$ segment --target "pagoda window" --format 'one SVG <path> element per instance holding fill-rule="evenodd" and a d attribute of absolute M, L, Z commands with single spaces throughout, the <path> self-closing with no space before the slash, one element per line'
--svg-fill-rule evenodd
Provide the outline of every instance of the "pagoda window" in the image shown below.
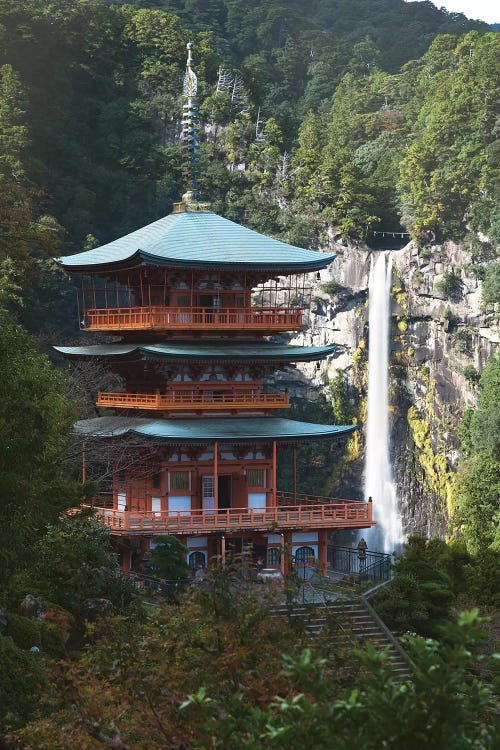
<path fill-rule="evenodd" d="M 182 490 L 184 491 L 190 489 L 190 471 L 174 471 L 169 473 L 169 477 L 170 491 L 178 491 Z"/>
<path fill-rule="evenodd" d="M 200 568 L 206 568 L 206 562 L 205 553 L 201 551 L 194 551 L 189 554 L 188 559 L 188 567 L 192 570 L 196 570 Z"/>
<path fill-rule="evenodd" d="M 265 469 L 249 469 L 247 476 L 247 483 L 249 487 L 265 487 Z"/>
<path fill-rule="evenodd" d="M 126 497 L 126 493 L 119 492 L 117 496 L 117 506 L 118 510 L 122 511 L 126 510 L 127 504 Z"/>
<path fill-rule="evenodd" d="M 302 564 L 314 561 L 315 555 L 315 551 L 313 547 L 307 546 L 302 546 L 297 549 L 295 555 L 295 562 L 298 564 L 302 563 Z"/>
<path fill-rule="evenodd" d="M 120 470 L 118 473 L 118 481 L 121 482 L 125 482 L 126 480 L 126 474 L 125 470 Z"/>
<path fill-rule="evenodd" d="M 160 473 L 155 473 L 152 478 L 152 484 L 153 488 L 158 489 L 161 487 L 161 477 Z"/>
<path fill-rule="evenodd" d="M 202 477 L 202 492 L 203 510 L 208 511 L 214 512 L 215 496 L 215 487 L 214 476 L 207 475 Z"/>
<path fill-rule="evenodd" d="M 281 547 L 269 547 L 267 553 L 267 562 L 268 566 L 278 566 L 281 561 Z"/>
<path fill-rule="evenodd" d="M 156 516 L 160 516 L 161 514 L 161 498 L 159 497 L 151 497 L 151 509 L 152 513 Z"/>
<path fill-rule="evenodd" d="M 178 295 L 177 298 L 177 306 L 182 307 L 189 307 L 190 305 L 190 299 L 189 295 Z"/>

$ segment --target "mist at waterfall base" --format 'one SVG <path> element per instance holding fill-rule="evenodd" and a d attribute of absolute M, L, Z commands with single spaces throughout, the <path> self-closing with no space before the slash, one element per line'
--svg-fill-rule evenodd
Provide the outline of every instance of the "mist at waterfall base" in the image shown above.
<path fill-rule="evenodd" d="M 364 496 L 366 501 L 371 496 L 373 503 L 373 514 L 377 525 L 362 534 L 370 550 L 381 551 L 388 553 L 401 550 L 404 537 L 395 486 L 392 480 L 389 447 L 390 436 L 389 427 L 389 341 L 390 319 L 390 299 L 392 276 L 392 256 L 386 252 L 372 253 L 369 283 L 369 340 L 367 425 Z"/>

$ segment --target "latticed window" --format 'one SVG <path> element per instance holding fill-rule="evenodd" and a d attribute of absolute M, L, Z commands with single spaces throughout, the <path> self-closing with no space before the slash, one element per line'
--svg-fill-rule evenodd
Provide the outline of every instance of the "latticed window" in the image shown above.
<path fill-rule="evenodd" d="M 307 546 L 302 547 L 298 548 L 295 555 L 295 559 L 296 563 L 303 563 L 312 562 L 314 559 L 314 548 Z"/>
<path fill-rule="evenodd" d="M 152 478 L 152 482 L 153 488 L 158 489 L 160 488 L 161 484 L 161 477 L 159 473 L 155 473 Z"/>
<path fill-rule="evenodd" d="M 175 471 L 170 473 L 170 490 L 188 490 L 190 482 L 190 473 L 186 471 Z"/>
<path fill-rule="evenodd" d="M 190 299 L 189 295 L 179 295 L 177 298 L 177 306 L 182 307 L 189 307 L 190 305 Z"/>
<path fill-rule="evenodd" d="M 267 554 L 268 566 L 276 566 L 280 564 L 281 556 L 281 547 L 270 547 Z"/>
<path fill-rule="evenodd" d="M 195 551 L 191 553 L 190 552 L 188 560 L 188 565 L 190 569 L 195 570 L 199 568 L 205 568 L 205 555 L 200 551 Z"/>
<path fill-rule="evenodd" d="M 248 472 L 248 487 L 264 487 L 264 469 L 250 469 Z"/>

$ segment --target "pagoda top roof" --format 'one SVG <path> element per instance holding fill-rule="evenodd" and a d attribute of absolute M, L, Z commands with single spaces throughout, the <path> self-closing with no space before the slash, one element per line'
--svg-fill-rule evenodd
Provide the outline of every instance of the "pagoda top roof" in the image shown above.
<path fill-rule="evenodd" d="M 170 443 L 201 444 L 213 441 L 218 441 L 235 443 L 254 442 L 260 440 L 275 440 L 279 442 L 308 442 L 314 440 L 335 439 L 347 436 L 357 429 L 357 425 L 330 425 L 310 423 L 281 418 L 228 418 L 156 419 L 125 417 L 101 417 L 80 421 L 75 424 L 76 433 L 97 437 L 116 437 L 133 434 L 146 438 L 160 439 Z"/>
<path fill-rule="evenodd" d="M 91 357 L 112 358 L 130 358 L 145 356 L 149 357 L 176 360 L 202 360 L 206 361 L 237 360 L 299 362 L 320 360 L 332 354 L 336 349 L 335 345 L 305 347 L 283 344 L 276 344 L 264 341 L 259 343 L 189 342 L 155 343 L 133 343 L 129 344 L 117 343 L 83 346 L 61 347 L 54 347 L 57 351 L 70 358 L 87 358 Z"/>
<path fill-rule="evenodd" d="M 293 246 L 254 231 L 208 211 L 186 211 L 174 213 L 100 247 L 73 255 L 57 258 L 56 262 L 69 272 L 92 273 L 124 269 L 145 265 L 206 270 L 211 269 L 256 271 L 260 270 L 286 273 L 315 271 L 325 267 L 333 261 L 336 256 Z"/>

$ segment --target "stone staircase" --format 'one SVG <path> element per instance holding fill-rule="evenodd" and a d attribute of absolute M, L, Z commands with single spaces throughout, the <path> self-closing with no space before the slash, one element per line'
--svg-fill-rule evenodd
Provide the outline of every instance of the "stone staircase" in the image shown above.
<path fill-rule="evenodd" d="M 395 678 L 403 681 L 411 676 L 411 668 L 407 657 L 401 646 L 364 597 L 358 597 L 348 602 L 318 603 L 312 605 L 295 603 L 291 606 L 281 605 L 274 608 L 273 615 L 300 621 L 309 637 L 317 637 L 329 626 L 332 633 L 331 637 L 341 648 L 362 647 L 368 642 L 372 643 L 377 650 L 387 649 L 389 662 Z"/>

